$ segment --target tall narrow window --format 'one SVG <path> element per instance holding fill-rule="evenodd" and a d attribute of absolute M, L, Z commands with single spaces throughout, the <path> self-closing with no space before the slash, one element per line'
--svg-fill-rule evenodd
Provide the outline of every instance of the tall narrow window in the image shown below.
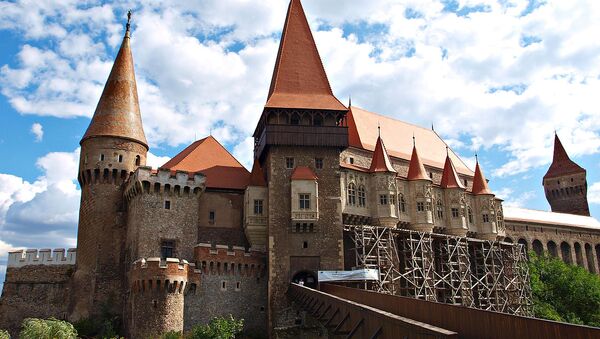
<path fill-rule="evenodd" d="M 215 222 L 215 211 L 211 210 L 210 212 L 209 210 L 209 224 L 214 224 Z"/>
<path fill-rule="evenodd" d="M 380 196 L 379 194 L 379 199 L 380 205 L 387 205 L 388 203 L 388 198 L 387 194 L 381 194 Z"/>
<path fill-rule="evenodd" d="M 315 158 L 315 168 L 318 169 L 322 169 L 323 167 L 323 158 Z"/>
<path fill-rule="evenodd" d="M 105 157 L 104 154 L 100 154 L 100 161 L 104 161 Z"/>
<path fill-rule="evenodd" d="M 123 155 L 118 155 L 118 162 L 121 163 L 123 162 Z"/>
<path fill-rule="evenodd" d="M 263 215 L 263 200 L 254 200 L 254 214 L 257 215 Z"/>
<path fill-rule="evenodd" d="M 406 211 L 406 202 L 403 196 L 404 195 L 399 195 L 399 209 L 401 213 L 405 213 Z"/>
<path fill-rule="evenodd" d="M 365 207 L 366 205 L 366 196 L 365 187 L 362 185 L 360 185 L 358 189 L 358 206 L 361 207 Z"/>
<path fill-rule="evenodd" d="M 473 222 L 473 217 L 472 210 L 469 206 L 468 208 L 468 220 L 469 224 L 472 224 Z"/>
<path fill-rule="evenodd" d="M 136 166 L 140 166 L 141 160 L 140 156 L 138 154 L 135 159 L 135 164 Z"/>
<path fill-rule="evenodd" d="M 390 205 L 395 205 L 396 203 L 395 199 L 395 195 L 391 194 L 389 195 Z"/>
<path fill-rule="evenodd" d="M 356 204 L 356 188 L 354 183 L 350 183 L 348 186 L 348 205 L 353 206 Z"/>
<path fill-rule="evenodd" d="M 173 240 L 166 240 L 161 242 L 161 258 L 164 259 L 168 258 L 172 258 L 174 257 L 175 243 Z"/>
<path fill-rule="evenodd" d="M 436 203 L 436 209 L 437 217 L 440 219 L 444 218 L 443 217 L 443 207 L 442 202 L 439 198 Z"/>
<path fill-rule="evenodd" d="M 286 168 L 289 169 L 293 169 L 294 167 L 294 158 L 292 157 L 286 157 Z"/>
<path fill-rule="evenodd" d="M 310 194 L 299 194 L 299 208 L 302 209 L 310 209 Z"/>

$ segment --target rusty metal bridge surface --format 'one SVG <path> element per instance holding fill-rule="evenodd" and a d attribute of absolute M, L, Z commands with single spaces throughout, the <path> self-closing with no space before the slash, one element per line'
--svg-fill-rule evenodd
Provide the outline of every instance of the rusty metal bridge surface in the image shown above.
<path fill-rule="evenodd" d="M 600 338 L 600 328 L 575 325 L 478 309 L 380 293 L 330 284 L 321 284 L 319 291 L 295 284 L 291 284 L 288 293 L 291 299 L 326 327 L 332 338 L 465 338 L 469 339 L 490 338 L 522 338 L 526 339 L 547 338 L 565 338 L 584 339 Z"/>

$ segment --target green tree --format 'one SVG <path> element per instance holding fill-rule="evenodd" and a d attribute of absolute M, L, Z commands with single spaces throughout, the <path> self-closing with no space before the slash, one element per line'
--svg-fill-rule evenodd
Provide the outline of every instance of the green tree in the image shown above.
<path fill-rule="evenodd" d="M 186 336 L 186 338 L 193 339 L 232 339 L 243 330 L 243 319 L 238 320 L 234 319 L 232 315 L 227 316 L 229 317 L 216 317 L 211 320 L 209 324 L 205 325 L 198 325 L 192 328 L 190 332 Z"/>
<path fill-rule="evenodd" d="M 19 336 L 22 339 L 77 339 L 77 332 L 73 326 L 73 325 L 68 322 L 59 320 L 52 318 L 44 320 L 43 319 L 27 318 L 22 322 L 22 329 Z"/>
<path fill-rule="evenodd" d="M 538 256 L 531 251 L 529 264 L 535 316 L 539 318 L 600 327 L 600 278 L 579 266 L 569 265 L 557 258 L 550 257 L 546 255 Z"/>
<path fill-rule="evenodd" d="M 2 330 L 0 328 L 0 339 L 10 339 L 10 335 L 9 335 L 8 331 Z"/>

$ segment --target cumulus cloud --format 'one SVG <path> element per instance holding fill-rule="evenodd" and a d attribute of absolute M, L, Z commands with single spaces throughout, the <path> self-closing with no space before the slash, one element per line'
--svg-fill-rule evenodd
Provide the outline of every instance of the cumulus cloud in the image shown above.
<path fill-rule="evenodd" d="M 504 200 L 503 206 L 514 207 L 518 207 L 522 208 L 526 206 L 528 202 L 535 198 L 535 192 L 531 191 L 520 193 L 515 192 L 514 190 L 510 188 L 505 187 L 495 192 L 497 197 Z"/>
<path fill-rule="evenodd" d="M 596 204 L 600 204 L 600 182 L 596 182 L 591 185 L 588 189 L 588 199 L 589 203 Z"/>
<path fill-rule="evenodd" d="M 44 133 L 43 128 L 43 126 L 39 123 L 33 123 L 31 127 L 30 132 L 34 134 L 35 138 L 35 141 L 38 142 L 42 141 Z"/>
<path fill-rule="evenodd" d="M 148 152 L 147 155 L 146 161 L 146 165 L 151 167 L 154 168 L 158 168 L 170 160 L 170 157 L 166 156 L 159 156 L 155 155 L 151 152 Z"/>

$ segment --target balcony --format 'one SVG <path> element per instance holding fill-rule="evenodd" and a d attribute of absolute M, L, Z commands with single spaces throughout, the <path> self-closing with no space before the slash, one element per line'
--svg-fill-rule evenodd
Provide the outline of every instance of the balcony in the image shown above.
<path fill-rule="evenodd" d="M 260 156 L 267 146 L 275 145 L 282 146 L 304 146 L 327 147 L 333 147 L 346 148 L 348 145 L 348 127 L 342 126 L 320 126 L 298 125 L 266 125 L 260 136 L 255 142 L 255 155 Z"/>
<path fill-rule="evenodd" d="M 265 216 L 249 216 L 245 219 L 247 220 L 247 224 L 254 225 L 266 225 L 267 223 L 267 217 Z"/>
<path fill-rule="evenodd" d="M 318 220 L 319 216 L 319 213 L 315 211 L 314 212 L 308 211 L 293 211 L 292 214 L 292 220 L 295 221 L 314 221 Z"/>

